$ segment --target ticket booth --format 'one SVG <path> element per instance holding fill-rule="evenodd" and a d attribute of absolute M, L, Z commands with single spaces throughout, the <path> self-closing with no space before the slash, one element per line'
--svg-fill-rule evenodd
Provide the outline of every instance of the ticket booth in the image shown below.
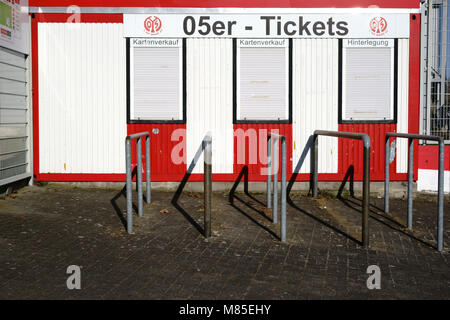
<path fill-rule="evenodd" d="M 294 173 L 299 181 L 309 180 L 309 152 L 311 134 L 318 129 L 369 133 L 372 141 L 371 180 L 382 180 L 384 176 L 384 134 L 392 131 L 417 133 L 419 126 L 420 22 L 420 1 L 375 1 L 376 6 L 360 1 L 294 1 L 287 4 L 270 1 L 258 3 L 210 3 L 200 4 L 182 3 L 143 7 L 138 2 L 102 1 L 74 1 L 77 7 L 49 7 L 47 1 L 34 0 L 32 6 L 33 88 L 33 109 L 39 116 L 33 130 L 37 138 L 34 154 L 36 179 L 47 181 L 125 181 L 124 138 L 128 134 L 144 131 L 151 132 L 152 181 L 181 181 L 206 132 L 211 132 L 213 139 L 213 181 L 234 181 L 245 165 L 251 181 L 265 181 L 266 149 L 267 133 L 272 131 L 287 136 L 288 176 Z M 326 181 L 341 181 L 349 166 L 354 165 L 356 180 L 362 177 L 361 142 L 321 138 L 319 150 L 319 179 Z M 391 180 L 406 180 L 407 162 L 407 141 L 398 141 L 397 155 L 391 168 Z M 202 165 L 194 169 L 192 180 L 202 180 Z"/>

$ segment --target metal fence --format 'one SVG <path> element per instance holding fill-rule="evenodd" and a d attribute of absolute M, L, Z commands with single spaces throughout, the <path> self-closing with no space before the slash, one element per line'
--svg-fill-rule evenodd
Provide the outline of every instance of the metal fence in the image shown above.
<path fill-rule="evenodd" d="M 412 196 L 413 174 L 414 144 L 414 139 L 437 141 L 439 144 L 439 158 L 438 181 L 438 194 L 437 225 L 437 235 L 438 251 L 443 251 L 443 214 L 444 198 L 443 194 L 444 190 L 444 137 L 413 134 L 395 133 L 387 133 L 385 140 L 385 195 L 384 212 L 389 213 L 389 168 L 391 155 L 390 152 L 390 137 L 401 138 L 407 138 L 409 143 L 408 154 L 408 200 L 407 221 L 408 229 L 412 231 L 413 217 L 413 200 Z"/>
<path fill-rule="evenodd" d="M 138 196 L 138 213 L 139 217 L 142 217 L 143 211 L 143 201 L 142 178 L 142 138 L 145 137 L 146 141 L 145 145 L 146 147 L 146 202 L 151 203 L 151 189 L 150 154 L 150 134 L 146 132 L 129 135 L 125 138 L 126 159 L 126 191 L 127 213 L 127 232 L 131 234 L 133 231 L 133 220 L 132 211 L 133 207 L 132 198 L 132 175 L 131 152 L 131 141 L 136 139 L 136 153 L 137 157 L 136 176 L 136 180 Z"/>
<path fill-rule="evenodd" d="M 447 0 L 430 0 L 425 2 L 423 6 L 422 39 L 422 63 L 424 72 L 423 76 L 422 87 L 423 98 L 422 103 L 422 132 L 426 134 L 443 137 L 450 144 L 450 72 L 449 68 L 450 50 L 448 46 L 450 42 L 450 38 L 448 18 L 450 14 L 450 9 Z"/>
<path fill-rule="evenodd" d="M 369 229 L 368 225 L 369 209 L 370 183 L 370 154 L 371 144 L 370 137 L 366 134 L 362 133 L 344 132 L 333 131 L 315 130 L 313 137 L 313 151 L 311 154 L 311 160 L 313 169 L 311 182 L 312 184 L 311 188 L 313 197 L 317 197 L 318 193 L 318 136 L 324 136 L 362 140 L 363 142 L 363 191 L 362 214 L 362 243 L 363 247 L 367 248 L 369 244 L 369 239 L 368 235 Z"/>

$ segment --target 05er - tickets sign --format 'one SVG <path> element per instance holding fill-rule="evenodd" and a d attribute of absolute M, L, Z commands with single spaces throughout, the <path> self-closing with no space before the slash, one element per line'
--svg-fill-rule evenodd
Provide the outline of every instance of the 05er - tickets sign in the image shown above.
<path fill-rule="evenodd" d="M 159 37 L 163 38 L 208 37 L 265 38 L 404 38 L 409 38 L 409 14 L 401 13 L 373 14 L 363 13 L 351 14 L 241 14 L 124 14 L 124 37 Z"/>

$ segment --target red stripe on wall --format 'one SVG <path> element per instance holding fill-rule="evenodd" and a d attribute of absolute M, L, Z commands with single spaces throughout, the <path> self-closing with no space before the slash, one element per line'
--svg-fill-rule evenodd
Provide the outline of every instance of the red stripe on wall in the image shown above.
<path fill-rule="evenodd" d="M 420 0 L 398 0 L 394 1 L 384 0 L 343 0 L 339 1 L 333 0 L 263 0 L 252 0 L 248 1 L 238 0 L 206 0 L 202 1 L 188 0 L 181 1 L 173 0 L 150 1 L 140 0 L 131 0 L 127 1 L 121 0 L 60 0 L 56 4 L 54 0 L 29 0 L 29 6 L 67 6 L 76 5 L 82 7 L 233 7 L 262 8 L 346 8 L 361 7 L 365 8 L 373 6 L 377 6 L 381 8 L 420 8 Z"/>
<path fill-rule="evenodd" d="M 421 16 L 418 14 L 410 14 L 410 37 L 409 46 L 410 50 L 409 55 L 409 108 L 409 112 L 408 133 L 412 133 L 416 134 L 419 133 L 420 98 L 420 50 L 421 28 Z M 419 159 L 417 152 L 414 157 L 414 180 L 418 180 L 418 169 Z M 414 144 L 415 150 L 418 150 L 419 143 L 417 139 Z"/>
<path fill-rule="evenodd" d="M 38 56 L 38 22 L 34 17 L 31 22 L 31 37 L 32 43 L 31 47 L 32 55 L 32 96 L 33 105 L 32 109 L 33 115 L 33 171 L 36 179 L 39 172 L 40 165 L 39 160 L 39 97 Z"/>
<path fill-rule="evenodd" d="M 76 22 L 87 23 L 123 23 L 123 14 L 79 14 L 79 22 L 75 19 L 73 14 L 63 14 L 57 13 L 45 14 L 37 13 L 33 15 L 38 22 L 45 22 L 49 23 L 54 22 L 68 22 L 72 23 Z"/>
<path fill-rule="evenodd" d="M 439 164 L 438 145 L 426 145 L 424 146 L 419 146 L 419 153 L 418 160 L 419 164 L 417 168 L 422 169 L 438 170 Z M 450 171 L 450 146 L 446 145 L 444 153 L 445 153 L 444 170 Z"/>

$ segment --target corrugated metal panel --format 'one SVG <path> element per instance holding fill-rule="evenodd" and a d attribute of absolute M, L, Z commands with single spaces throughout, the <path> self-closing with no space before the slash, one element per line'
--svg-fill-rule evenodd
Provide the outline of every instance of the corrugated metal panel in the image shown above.
<path fill-rule="evenodd" d="M 127 127 L 127 134 L 131 134 L 148 131 L 151 135 L 151 172 L 153 181 L 180 181 L 186 171 L 186 125 L 182 124 L 129 124 Z M 133 167 L 136 163 L 135 141 L 132 144 L 132 159 Z M 144 163 L 143 168 L 145 170 L 145 149 L 143 143 L 142 158 Z"/>
<path fill-rule="evenodd" d="M 29 120 L 28 105 L 27 64 L 25 55 L 0 47 L 0 184 L 11 182 L 14 177 L 23 178 L 23 174 L 29 172 Z"/>
<path fill-rule="evenodd" d="M 125 42 L 122 31 L 122 24 L 104 23 L 83 23 L 75 25 L 62 23 L 38 23 L 39 93 L 39 138 L 40 173 L 123 173 L 125 169 L 124 139 L 126 135 L 126 67 Z"/>
<path fill-rule="evenodd" d="M 330 130 L 338 130 L 338 39 L 293 39 L 293 63 L 294 67 L 293 78 L 293 165 L 295 169 L 303 153 L 310 150 L 305 150 L 309 138 L 316 129 Z M 326 173 L 336 173 L 338 166 L 338 143 L 336 138 L 319 137 L 319 172 Z M 310 173 L 310 159 L 308 152 L 299 173 Z"/>
<path fill-rule="evenodd" d="M 232 48 L 232 39 L 187 39 L 187 46 L 187 157 L 189 165 L 198 149 L 205 134 L 210 130 L 213 137 L 213 160 L 212 167 L 214 173 L 233 173 L 233 117 L 232 92 L 233 84 L 232 79 L 233 71 Z M 198 164 L 193 173 L 203 173 L 203 156 L 198 160 Z"/>
<path fill-rule="evenodd" d="M 398 42 L 398 115 L 397 132 L 408 133 L 409 107 L 408 99 L 409 93 L 409 39 L 399 39 Z M 408 143 L 407 139 L 397 139 L 397 146 L 396 161 L 397 159 L 396 169 L 398 173 L 407 173 L 408 157 Z"/>
<path fill-rule="evenodd" d="M 267 133 L 272 132 L 277 133 L 286 137 L 287 151 L 287 174 L 289 175 L 292 171 L 292 161 L 290 161 L 292 152 L 292 124 L 234 124 L 234 173 L 239 174 L 245 166 L 248 166 L 249 180 L 257 181 L 266 179 L 267 167 Z M 279 155 L 281 158 L 281 146 L 280 144 Z M 281 171 L 281 165 L 278 170 Z"/>
<path fill-rule="evenodd" d="M 396 132 L 396 124 L 341 124 L 339 127 L 339 131 L 367 133 L 371 140 L 371 157 L 370 168 L 371 180 L 384 180 L 384 162 L 385 158 L 384 147 L 385 149 L 384 140 L 385 134 L 388 132 Z M 362 141 L 349 139 L 339 139 L 339 172 L 343 174 L 346 173 L 350 165 L 354 165 L 355 179 L 361 180 L 363 169 L 363 148 Z M 391 171 L 395 168 L 395 164 L 392 164 Z M 392 176 L 393 180 L 396 177 Z"/>

